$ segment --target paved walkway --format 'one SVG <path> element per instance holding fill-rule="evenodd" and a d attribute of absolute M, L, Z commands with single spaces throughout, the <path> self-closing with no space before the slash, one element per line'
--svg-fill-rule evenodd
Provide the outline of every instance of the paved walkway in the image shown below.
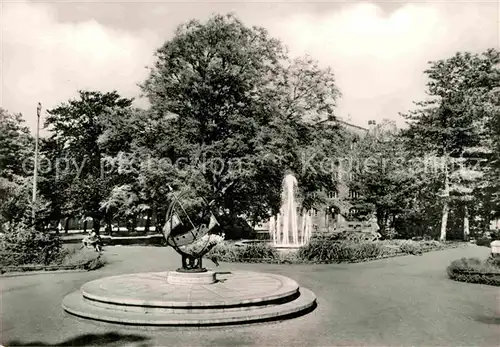
<path fill-rule="evenodd" d="M 150 330 L 100 324 L 79 320 L 64 314 L 60 306 L 63 298 L 89 280 L 117 274 L 176 269 L 181 262 L 171 249 L 155 247 L 108 247 L 105 251 L 109 264 L 101 270 L 81 273 L 47 274 L 1 278 L 1 330 L 0 345 L 11 346 L 15 344 L 35 346 L 65 344 L 80 346 L 346 346 L 495 346 L 500 340 L 500 316 L 498 304 L 499 292 L 498 287 L 453 282 L 446 277 L 445 269 L 450 261 L 464 256 L 486 258 L 489 252 L 488 248 L 471 245 L 463 249 L 453 249 L 416 256 L 408 256 L 357 264 L 316 265 L 223 264 L 216 270 L 240 269 L 262 271 L 285 275 L 314 291 L 318 298 L 318 308 L 307 316 L 279 323 L 230 328 Z M 213 265 L 207 260 L 207 266 Z"/>

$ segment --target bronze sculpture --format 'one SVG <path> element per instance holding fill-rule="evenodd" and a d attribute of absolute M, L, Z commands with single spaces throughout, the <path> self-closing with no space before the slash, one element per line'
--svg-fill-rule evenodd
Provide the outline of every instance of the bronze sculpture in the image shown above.
<path fill-rule="evenodd" d="M 202 258 L 206 254 L 219 243 L 224 240 L 224 235 L 220 230 L 220 225 L 212 212 L 211 207 L 214 201 L 208 203 L 203 199 L 203 205 L 196 213 L 192 214 L 187 212 L 181 200 L 183 194 L 177 196 L 171 187 L 169 187 L 172 193 L 173 199 L 168 208 L 166 215 L 166 222 L 163 228 L 163 233 L 167 243 L 171 247 L 182 256 L 182 267 L 176 271 L 183 272 L 203 272 L 207 271 L 202 264 Z"/>

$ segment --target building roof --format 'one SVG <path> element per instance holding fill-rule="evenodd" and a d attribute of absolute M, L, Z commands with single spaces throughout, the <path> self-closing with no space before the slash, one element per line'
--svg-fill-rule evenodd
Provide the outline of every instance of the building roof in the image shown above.
<path fill-rule="evenodd" d="M 343 127 L 348 131 L 359 135 L 364 135 L 368 133 L 369 129 L 356 125 L 347 122 L 341 119 L 336 119 L 334 120 L 323 120 L 319 122 L 319 124 L 332 125 L 339 125 Z"/>

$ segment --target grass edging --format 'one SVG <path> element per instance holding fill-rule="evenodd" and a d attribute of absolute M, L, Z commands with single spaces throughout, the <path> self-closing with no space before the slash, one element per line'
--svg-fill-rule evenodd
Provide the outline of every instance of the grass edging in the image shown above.
<path fill-rule="evenodd" d="M 96 258 L 74 264 L 64 265 L 51 265 L 31 264 L 27 265 L 7 266 L 2 266 L 0 269 L 0 274 L 7 274 L 21 272 L 43 272 L 66 271 L 90 271 L 98 269 L 105 265 L 105 263 L 102 259 L 100 254 Z"/>

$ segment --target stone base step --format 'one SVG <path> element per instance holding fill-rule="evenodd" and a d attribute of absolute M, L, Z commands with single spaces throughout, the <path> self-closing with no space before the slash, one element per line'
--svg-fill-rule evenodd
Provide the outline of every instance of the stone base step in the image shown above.
<path fill-rule="evenodd" d="M 316 305 L 316 297 L 314 293 L 306 288 L 300 288 L 298 297 L 291 301 L 281 304 L 261 306 L 249 306 L 238 309 L 234 308 L 227 311 L 223 306 L 210 312 L 190 313 L 186 313 L 185 310 L 177 311 L 174 307 L 171 312 L 158 312 L 151 308 L 143 307 L 141 312 L 112 309 L 104 306 L 102 307 L 92 304 L 89 300 L 83 297 L 80 291 L 73 292 L 65 297 L 62 305 L 64 310 L 73 315 L 83 318 L 112 323 L 146 326 L 204 326 L 217 325 L 240 324 L 284 319 L 306 313 L 313 309 Z"/>

